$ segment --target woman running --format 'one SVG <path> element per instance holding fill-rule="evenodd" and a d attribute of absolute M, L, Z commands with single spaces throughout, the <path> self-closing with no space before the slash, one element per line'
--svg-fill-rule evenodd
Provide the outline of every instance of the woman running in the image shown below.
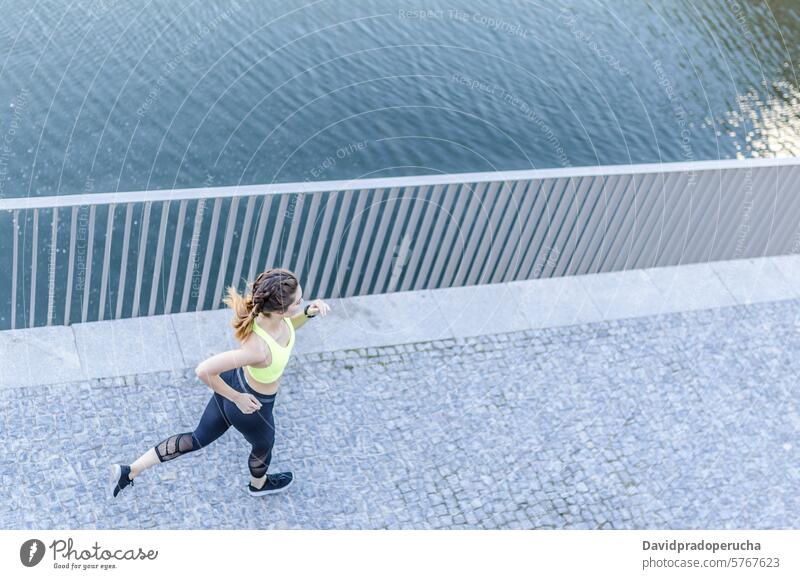
<path fill-rule="evenodd" d="M 321 300 L 314 300 L 303 309 L 302 289 L 295 273 L 281 268 L 272 268 L 260 274 L 244 299 L 233 286 L 228 287 L 224 303 L 234 310 L 233 324 L 236 339 L 241 343 L 240 348 L 214 355 L 196 366 L 196 375 L 214 391 L 195 430 L 170 436 L 145 453 L 130 465 L 112 464 L 110 486 L 114 497 L 147 468 L 203 448 L 218 438 L 233 425 L 251 445 L 248 464 L 251 477 L 247 489 L 251 495 L 258 496 L 282 491 L 294 481 L 292 472 L 267 474 L 274 442 L 273 408 L 279 380 L 288 361 L 295 339 L 295 330 L 317 314 L 325 316 L 331 308 Z"/>

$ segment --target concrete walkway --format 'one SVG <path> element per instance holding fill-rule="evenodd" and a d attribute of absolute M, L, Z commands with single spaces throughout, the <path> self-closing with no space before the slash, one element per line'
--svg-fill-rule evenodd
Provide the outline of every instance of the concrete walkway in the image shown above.
<path fill-rule="evenodd" d="M 115 501 L 104 494 L 107 463 L 129 461 L 166 436 L 194 428 L 211 392 L 192 372 L 205 357 L 234 347 L 227 310 L 0 332 L 1 425 L 7 441 L 0 459 L 0 528 L 794 528 L 800 518 L 800 469 L 798 465 L 797 350 L 800 319 L 800 258 L 787 256 L 491 285 L 330 300 L 331 315 L 309 321 L 301 330 L 275 406 L 277 437 L 270 472 L 292 469 L 298 482 L 285 494 L 255 499 L 246 495 L 248 445 L 234 429 L 202 451 L 147 471 Z"/>
<path fill-rule="evenodd" d="M 294 351 L 299 354 L 370 348 L 546 328 L 787 299 L 800 298 L 800 256 L 772 257 L 496 284 L 326 300 L 332 307 L 331 315 L 321 324 L 318 319 L 306 325 Z M 217 310 L 18 330 L 0 331 L 0 388 L 32 386 L 128 376 L 144 372 L 182 371 L 221 351 L 237 347 L 229 326 L 230 310 Z"/>

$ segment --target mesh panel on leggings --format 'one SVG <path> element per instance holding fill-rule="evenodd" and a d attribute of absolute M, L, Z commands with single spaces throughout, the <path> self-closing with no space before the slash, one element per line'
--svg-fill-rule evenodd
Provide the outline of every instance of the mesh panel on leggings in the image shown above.
<path fill-rule="evenodd" d="M 173 435 L 156 445 L 155 449 L 161 462 L 165 462 L 192 451 L 196 449 L 193 434 L 191 432 Z"/>
<path fill-rule="evenodd" d="M 261 478 L 266 474 L 271 458 L 271 450 L 252 450 L 249 457 L 249 467 L 251 475 L 255 478 Z"/>

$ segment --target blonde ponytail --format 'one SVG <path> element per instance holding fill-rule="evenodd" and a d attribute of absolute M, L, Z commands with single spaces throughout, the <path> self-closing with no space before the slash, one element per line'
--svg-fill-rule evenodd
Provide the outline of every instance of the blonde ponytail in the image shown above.
<path fill-rule="evenodd" d="M 234 336 L 241 344 L 245 341 L 252 331 L 252 323 L 257 315 L 256 309 L 254 306 L 251 293 L 248 293 L 244 296 L 240 295 L 234 286 L 227 287 L 227 294 L 223 299 L 223 303 L 233 310 L 234 316 L 231 325 L 234 330 Z"/>

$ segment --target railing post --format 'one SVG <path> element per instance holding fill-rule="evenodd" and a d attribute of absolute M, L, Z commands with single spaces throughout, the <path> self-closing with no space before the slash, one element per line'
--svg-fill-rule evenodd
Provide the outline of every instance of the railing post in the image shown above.
<path fill-rule="evenodd" d="M 132 307 L 132 317 L 137 317 L 139 312 L 139 305 L 142 282 L 144 262 L 146 255 L 147 242 L 151 205 L 150 201 L 144 203 L 144 213 L 139 235 L 139 246 L 138 248 L 136 278 L 134 292 Z"/>
<path fill-rule="evenodd" d="M 170 200 L 161 201 L 161 214 L 155 259 L 153 269 L 153 278 L 151 282 L 150 297 L 148 309 L 148 316 L 154 315 L 155 310 L 158 286 L 162 267 L 163 267 L 164 249 L 168 216 L 170 207 Z"/>
<path fill-rule="evenodd" d="M 68 254 L 68 269 L 66 293 L 65 300 L 64 325 L 70 325 L 70 320 L 72 293 L 74 270 L 74 261 L 77 232 L 77 217 L 79 205 L 72 206 L 69 234 L 70 242 L 70 246 Z"/>
<path fill-rule="evenodd" d="M 110 254 L 113 235 L 113 220 L 116 204 L 111 202 L 108 206 L 106 230 L 106 234 L 104 242 L 104 251 L 103 266 L 101 272 L 101 284 L 100 299 L 98 315 L 98 320 L 103 320 L 104 316 L 106 292 L 108 283 L 110 266 Z"/>
<path fill-rule="evenodd" d="M 11 306 L 11 330 L 16 328 L 17 279 L 18 271 L 18 254 L 19 250 L 18 246 L 19 228 L 19 210 L 13 210 L 13 247 L 12 270 L 12 283 Z"/>
<path fill-rule="evenodd" d="M 167 294 L 165 301 L 165 313 L 168 314 L 172 312 L 172 305 L 179 261 L 183 230 L 185 225 L 187 200 L 182 198 L 179 207 L 179 213 L 176 225 L 176 231 L 171 259 L 170 272 Z M 179 311 L 182 312 L 186 311 L 186 300 L 188 300 L 188 292 L 184 291 L 183 299 Z M 205 203 L 205 199 L 198 199 L 198 212 L 202 218 L 202 210 Z M 193 268 L 194 260 L 187 267 Z M 196 215 L 196 221 L 199 216 Z"/>
<path fill-rule="evenodd" d="M 30 286 L 30 302 L 29 323 L 28 327 L 35 327 L 36 284 L 38 253 L 38 232 L 39 208 L 33 209 L 34 215 L 33 233 L 32 242 Z"/>

